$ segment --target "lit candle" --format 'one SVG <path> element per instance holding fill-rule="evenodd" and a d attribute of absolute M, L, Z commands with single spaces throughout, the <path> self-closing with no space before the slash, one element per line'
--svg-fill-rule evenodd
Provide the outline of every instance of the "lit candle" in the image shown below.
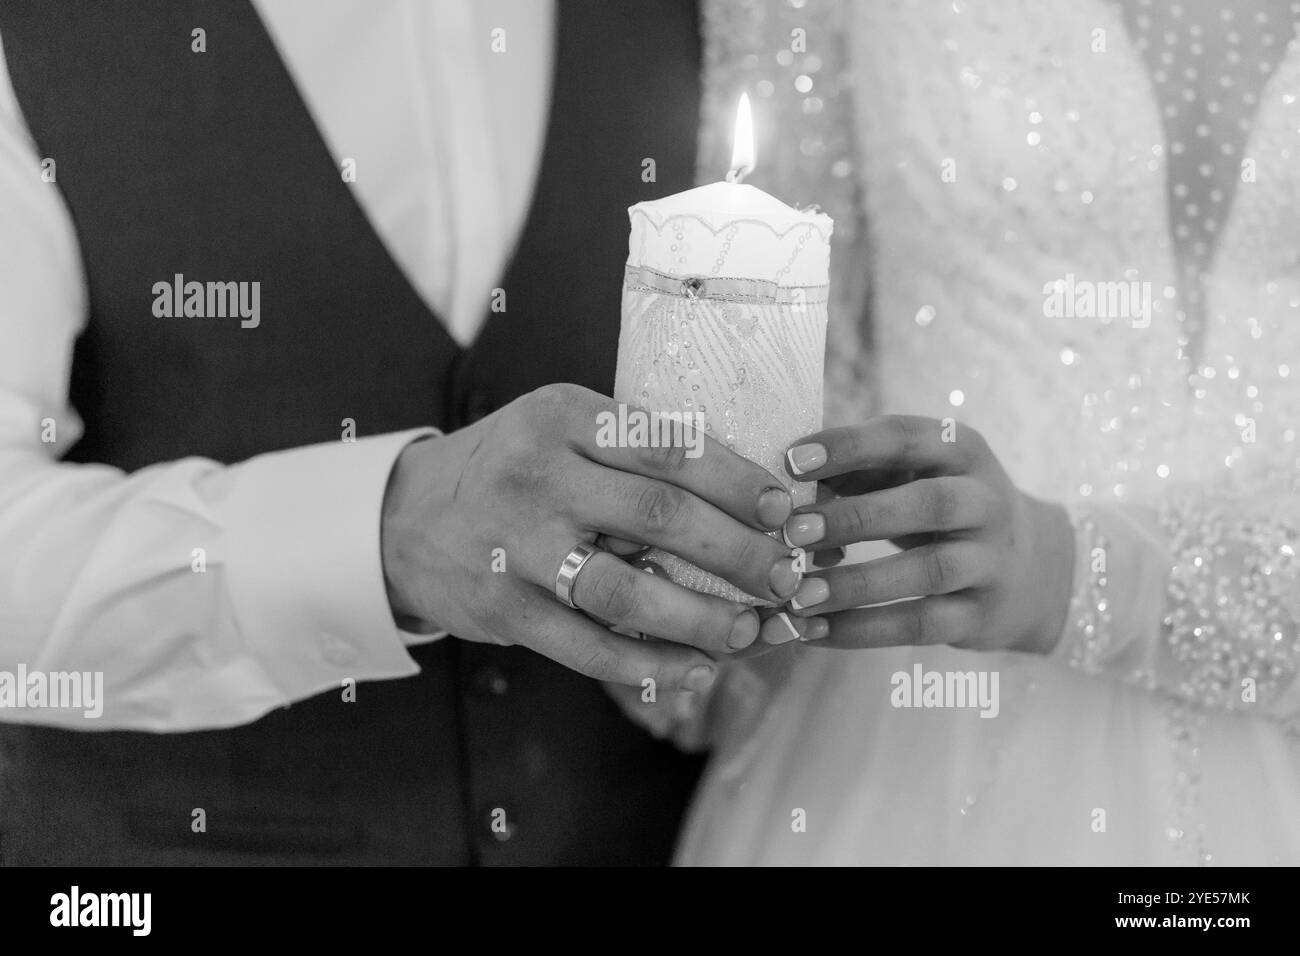
<path fill-rule="evenodd" d="M 829 240 L 833 224 L 830 218 L 818 212 L 797 210 L 743 181 L 756 164 L 751 112 L 747 95 L 742 94 L 737 113 L 731 168 L 724 182 L 715 182 L 661 199 L 637 204 L 630 209 L 631 233 L 628 265 L 644 267 L 675 276 L 742 277 L 773 282 L 785 288 L 823 288 L 828 284 Z"/>
<path fill-rule="evenodd" d="M 815 484 L 792 481 L 783 465 L 784 450 L 792 441 L 821 427 L 831 219 L 815 210 L 797 210 L 743 181 L 756 164 L 749 101 L 743 95 L 737 113 L 732 163 L 727 179 L 630 208 L 629 256 L 625 273 L 615 399 L 651 412 L 680 414 L 701 423 L 709 436 L 762 465 L 803 504 L 814 500 Z M 678 583 L 731 599 L 759 603 L 733 586 L 667 553 L 650 553 Z"/>

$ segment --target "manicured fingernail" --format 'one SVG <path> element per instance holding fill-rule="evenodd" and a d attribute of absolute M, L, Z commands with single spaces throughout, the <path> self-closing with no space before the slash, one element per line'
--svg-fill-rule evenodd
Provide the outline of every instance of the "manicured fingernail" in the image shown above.
<path fill-rule="evenodd" d="M 689 690 L 697 692 L 707 692 L 713 684 L 715 677 L 715 672 L 713 668 L 702 665 L 693 668 L 688 672 L 684 680 L 684 687 Z"/>
<path fill-rule="evenodd" d="M 800 632 L 787 613 L 781 612 L 764 622 L 762 636 L 765 643 L 772 645 L 780 645 L 800 638 Z"/>
<path fill-rule="evenodd" d="M 782 535 L 787 545 L 794 547 L 801 547 L 809 545 L 821 540 L 825 537 L 826 529 L 825 519 L 821 514 L 810 513 L 791 516 L 782 529 Z"/>
<path fill-rule="evenodd" d="M 735 650 L 741 650 L 751 645 L 757 637 L 760 624 L 757 613 L 751 609 L 746 609 L 736 616 L 727 641 L 728 648 Z"/>
<path fill-rule="evenodd" d="M 666 573 L 662 567 L 656 563 L 647 559 L 642 558 L 632 562 L 632 566 L 637 569 L 653 576 L 666 577 Z"/>
<path fill-rule="evenodd" d="M 792 609 L 798 611 L 817 605 L 827 600 L 830 590 L 827 581 L 821 578 L 805 578 L 800 585 L 795 595 L 789 602 Z"/>
<path fill-rule="evenodd" d="M 757 518 L 764 527 L 775 529 L 782 526 L 791 513 L 793 503 L 790 495 L 784 488 L 769 488 L 759 496 L 757 508 Z"/>
<path fill-rule="evenodd" d="M 769 581 L 773 591 L 782 599 L 788 599 L 794 595 L 802 577 L 802 572 L 796 568 L 796 558 L 782 558 L 773 566 L 769 577 Z"/>
<path fill-rule="evenodd" d="M 827 463 L 827 453 L 824 446 L 816 443 L 794 446 L 787 451 L 787 461 L 793 474 L 802 475 L 820 468 Z"/>
<path fill-rule="evenodd" d="M 805 619 L 805 632 L 801 640 L 805 642 L 809 642 L 819 640 L 825 638 L 829 632 L 829 623 L 823 618 L 816 617 Z"/>

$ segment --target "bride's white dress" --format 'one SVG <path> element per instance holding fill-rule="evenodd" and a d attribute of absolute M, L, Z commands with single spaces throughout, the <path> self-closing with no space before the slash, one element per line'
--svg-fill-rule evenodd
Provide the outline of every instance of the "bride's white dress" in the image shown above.
<path fill-rule="evenodd" d="M 679 863 L 1212 864 L 1300 863 L 1300 635 L 1300 150 L 1300 3 L 1181 3 L 1091 0 L 770 0 L 707 6 L 708 129 L 729 130 L 725 115 L 742 87 L 756 93 L 756 123 L 769 129 L 753 182 L 789 201 L 820 201 L 837 220 L 827 421 L 844 424 L 882 410 L 956 418 L 979 429 L 1022 489 L 1069 505 L 1077 527 L 1076 591 L 1066 632 L 1051 658 L 937 648 L 847 652 L 798 645 L 765 673 L 766 691 L 755 690 L 745 670 L 714 703 L 722 737 L 681 841 Z M 920 662 L 925 671 L 997 671 L 1001 711 L 989 720 L 973 709 L 907 709 L 891 706 L 891 676 Z M 701 158 L 709 169 L 726 168 L 714 143 Z"/>

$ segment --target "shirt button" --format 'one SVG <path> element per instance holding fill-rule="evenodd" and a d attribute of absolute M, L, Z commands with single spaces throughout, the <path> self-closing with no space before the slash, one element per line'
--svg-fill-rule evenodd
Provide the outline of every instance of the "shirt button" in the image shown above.
<path fill-rule="evenodd" d="M 508 679 L 502 671 L 495 667 L 488 666 L 481 669 L 475 674 L 475 686 L 482 693 L 493 696 L 504 696 L 509 690 Z"/>
<path fill-rule="evenodd" d="M 341 639 L 326 636 L 322 652 L 325 661 L 332 666 L 345 667 L 355 664 L 357 660 L 357 652 L 351 645 Z"/>

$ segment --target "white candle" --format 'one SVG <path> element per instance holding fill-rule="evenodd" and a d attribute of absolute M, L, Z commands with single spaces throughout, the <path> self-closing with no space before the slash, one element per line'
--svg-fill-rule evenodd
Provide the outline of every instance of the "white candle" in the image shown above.
<path fill-rule="evenodd" d="M 738 110 L 732 168 L 727 180 L 631 207 L 629 253 L 625 277 L 615 399 L 654 412 L 683 414 L 702 421 L 708 435 L 767 468 L 801 505 L 814 499 L 815 485 L 792 481 L 781 464 L 786 445 L 821 426 L 831 219 L 820 212 L 797 210 L 741 180 L 755 165 L 747 97 Z M 756 601 L 731 585 L 669 554 L 651 553 L 678 583 L 735 600 Z"/>
<path fill-rule="evenodd" d="M 712 183 L 658 200 L 638 204 L 630 209 L 631 228 L 629 263 L 680 276 L 735 276 L 772 281 L 783 287 L 819 287 L 828 285 L 829 241 L 833 226 L 832 219 L 818 212 L 797 210 L 742 180 L 756 164 L 749 98 L 743 93 L 737 111 L 731 167 L 725 182 Z"/>

